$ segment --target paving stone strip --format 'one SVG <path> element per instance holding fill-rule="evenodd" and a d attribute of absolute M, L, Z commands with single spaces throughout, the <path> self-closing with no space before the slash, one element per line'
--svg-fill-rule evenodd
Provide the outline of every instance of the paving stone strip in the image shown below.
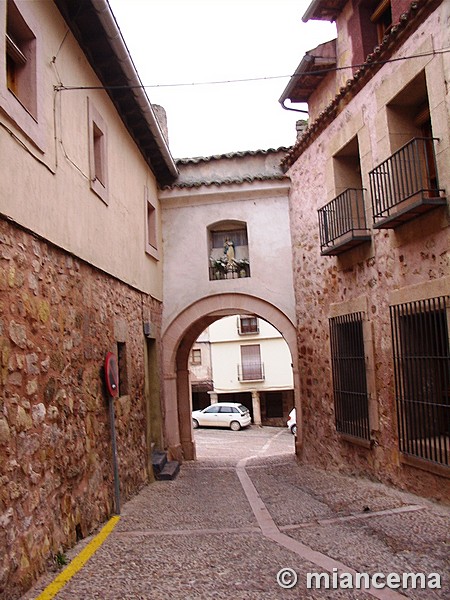
<path fill-rule="evenodd" d="M 248 461 L 251 457 L 240 460 L 236 467 L 237 474 L 263 535 L 295 553 L 302 558 L 314 564 L 327 571 L 331 572 L 336 568 L 343 572 L 350 573 L 355 577 L 357 573 L 355 570 L 339 561 L 335 560 L 320 552 L 316 551 L 302 543 L 282 533 L 277 526 L 259 495 L 249 476 L 246 471 L 245 466 Z M 405 596 L 394 591 L 388 588 L 380 589 L 372 588 L 365 590 L 367 594 L 371 595 L 380 600 L 404 600 Z"/>
<path fill-rule="evenodd" d="M 370 519 L 376 517 L 415 511 L 425 510 L 426 507 L 419 505 L 408 505 L 402 507 L 390 509 L 360 513 L 354 513 L 350 515 L 324 519 L 319 519 L 302 523 L 282 526 L 278 527 L 280 531 L 286 531 L 298 529 L 306 527 L 313 527 L 317 525 L 325 525 L 358 520 Z"/>

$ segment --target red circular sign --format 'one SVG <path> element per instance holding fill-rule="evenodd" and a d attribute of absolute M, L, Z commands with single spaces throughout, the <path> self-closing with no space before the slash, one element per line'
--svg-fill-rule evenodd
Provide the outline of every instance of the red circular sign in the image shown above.
<path fill-rule="evenodd" d="M 117 361 L 115 356 L 112 352 L 108 352 L 105 359 L 105 374 L 106 384 L 108 392 L 111 397 L 117 397 L 119 393 L 119 382 Z"/>

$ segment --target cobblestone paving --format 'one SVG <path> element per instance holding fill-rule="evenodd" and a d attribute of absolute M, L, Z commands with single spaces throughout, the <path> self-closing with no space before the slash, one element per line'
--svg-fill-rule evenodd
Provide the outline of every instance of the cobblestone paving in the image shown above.
<path fill-rule="evenodd" d="M 224 430 L 200 429 L 195 432 L 198 461 L 183 464 L 177 480 L 153 483 L 124 506 L 118 525 L 97 552 L 57 595 L 56 600 L 103 600 L 288 599 L 370 600 L 375 597 L 385 600 L 408 598 L 429 600 L 450 598 L 449 531 L 450 509 L 409 494 L 369 481 L 322 471 L 299 465 L 295 461 L 293 436 L 285 429 L 253 427 L 239 432 Z M 377 573 L 439 573 L 442 578 L 442 589 L 371 590 L 327 589 L 306 589 L 307 573 L 324 572 L 324 563 L 331 574 L 335 571 Z M 277 573 L 287 566 L 298 574 L 298 584 L 292 589 L 284 589 L 277 584 Z M 32 600 L 48 585 L 54 575 L 48 574 L 21 600 Z M 72 558 L 87 544 L 88 538 L 66 554 Z"/>

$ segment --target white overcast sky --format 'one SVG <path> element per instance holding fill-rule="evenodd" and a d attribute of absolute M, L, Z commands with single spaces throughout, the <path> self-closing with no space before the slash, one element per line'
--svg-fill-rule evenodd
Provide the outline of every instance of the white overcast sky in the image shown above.
<path fill-rule="evenodd" d="M 167 112 L 170 150 L 175 158 L 213 155 L 237 151 L 275 148 L 292 145 L 295 141 L 295 122 L 306 115 L 283 110 L 278 100 L 306 51 L 336 36 L 334 25 L 326 22 L 310 21 L 305 24 L 301 18 L 310 4 L 308 0 L 108 0 L 144 86 L 235 80 L 239 79 L 275 77 L 267 80 L 221 84 L 160 87 L 145 87 L 151 103 L 162 105 Z"/>

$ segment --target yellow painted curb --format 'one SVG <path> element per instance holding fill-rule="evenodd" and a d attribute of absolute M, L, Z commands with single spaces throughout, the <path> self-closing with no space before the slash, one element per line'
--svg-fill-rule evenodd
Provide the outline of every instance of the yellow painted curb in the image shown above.
<path fill-rule="evenodd" d="M 70 563 L 54 580 L 35 600 L 52 600 L 62 588 L 85 564 L 99 548 L 113 530 L 120 518 L 119 516 L 113 516 L 95 537 Z"/>

